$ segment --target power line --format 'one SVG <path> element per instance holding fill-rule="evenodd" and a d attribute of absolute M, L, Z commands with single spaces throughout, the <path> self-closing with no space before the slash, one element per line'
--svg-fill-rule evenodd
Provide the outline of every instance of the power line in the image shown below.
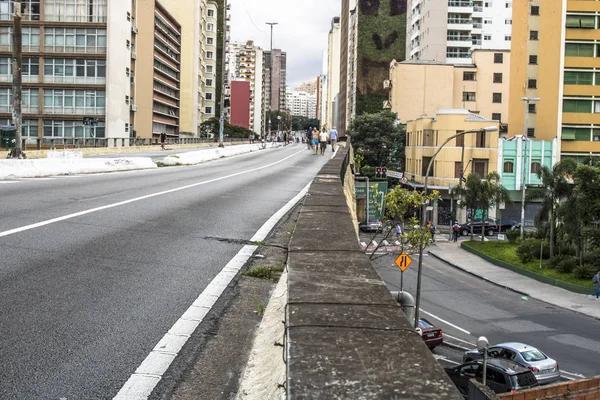
<path fill-rule="evenodd" d="M 259 32 L 264 33 L 264 31 L 259 28 L 255 23 L 250 13 L 249 12 L 247 6 L 246 8 L 245 0 L 242 0 L 241 2 L 248 17 L 253 25 Z"/>

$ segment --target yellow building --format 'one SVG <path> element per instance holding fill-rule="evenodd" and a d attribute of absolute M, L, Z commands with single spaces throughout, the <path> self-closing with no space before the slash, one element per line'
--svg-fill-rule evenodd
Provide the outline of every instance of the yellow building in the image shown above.
<path fill-rule="evenodd" d="M 509 136 L 523 134 L 526 128 L 528 136 L 543 140 L 551 140 L 555 137 L 559 138 L 559 151 L 562 156 L 580 157 L 592 155 L 600 156 L 600 67 L 599 50 L 600 32 L 599 28 L 600 1 L 558 0 L 552 2 L 532 1 L 513 2 L 511 75 L 509 121 Z M 522 102 L 523 98 L 539 98 L 539 101 Z"/>
<path fill-rule="evenodd" d="M 418 61 L 392 62 L 390 68 L 390 79 L 391 85 L 390 94 L 392 111 L 398 114 L 401 122 L 405 122 L 425 115 L 433 115 L 439 108 L 455 108 L 466 109 L 487 119 L 496 120 L 506 124 L 508 120 L 508 100 L 510 76 L 510 52 L 497 50 L 476 50 L 472 52 L 473 65 L 454 65 L 430 61 Z"/>
<path fill-rule="evenodd" d="M 449 194 L 449 189 L 459 184 L 461 173 L 466 177 L 470 173 L 476 173 L 483 177 L 490 172 L 497 170 L 498 156 L 498 141 L 499 133 L 498 131 L 466 134 L 450 141 L 440 152 L 435 159 L 428 180 L 428 189 L 438 189 L 445 200 L 437 202 L 434 206 L 432 221 L 436 224 L 445 225 L 450 224 L 453 206 Z M 438 147 L 443 144 L 445 140 L 462 131 L 481 129 L 493 126 L 499 129 L 499 122 L 488 119 L 464 109 L 439 109 L 434 116 L 424 116 L 408 121 L 406 127 L 405 176 L 416 188 L 422 188 L 428 165 Z M 465 216 L 461 215 L 458 220 L 464 221 Z"/>

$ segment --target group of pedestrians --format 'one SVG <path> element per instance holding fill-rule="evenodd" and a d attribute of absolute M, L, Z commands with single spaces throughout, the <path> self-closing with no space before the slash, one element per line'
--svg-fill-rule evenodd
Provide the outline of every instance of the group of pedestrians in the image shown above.
<path fill-rule="evenodd" d="M 312 127 L 307 130 L 305 139 L 307 144 L 307 149 L 312 149 L 314 155 L 320 154 L 324 156 L 327 148 L 327 144 L 329 141 L 331 142 L 332 152 L 335 152 L 337 145 L 337 139 L 338 133 L 335 127 L 328 131 L 324 125 L 320 131 L 317 127 Z"/>

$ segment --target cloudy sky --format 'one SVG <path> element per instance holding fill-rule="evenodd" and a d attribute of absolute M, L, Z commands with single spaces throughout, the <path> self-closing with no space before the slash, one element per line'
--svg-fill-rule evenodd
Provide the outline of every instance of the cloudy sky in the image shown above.
<path fill-rule="evenodd" d="M 282 49 L 287 52 L 287 72 L 288 86 L 295 88 L 302 82 L 315 79 L 321 72 L 323 61 L 323 51 L 327 49 L 328 34 L 333 16 L 339 16 L 341 7 L 341 0 L 229 0 L 231 4 L 231 34 L 232 41 L 241 42 L 248 40 L 254 40 L 256 44 L 266 50 L 270 48 L 270 28 L 264 22 L 279 22 L 274 28 L 273 39 L 273 47 Z"/>

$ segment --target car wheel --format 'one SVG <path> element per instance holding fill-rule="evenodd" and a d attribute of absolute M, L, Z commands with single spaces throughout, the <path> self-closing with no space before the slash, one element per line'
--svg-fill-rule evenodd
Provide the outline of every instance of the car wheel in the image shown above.
<path fill-rule="evenodd" d="M 489 229 L 488 232 L 488 236 L 492 236 L 494 235 L 494 231 L 493 229 Z"/>
<path fill-rule="evenodd" d="M 465 229 L 465 230 L 462 231 L 462 236 L 467 236 L 469 235 L 469 231 Z"/>

